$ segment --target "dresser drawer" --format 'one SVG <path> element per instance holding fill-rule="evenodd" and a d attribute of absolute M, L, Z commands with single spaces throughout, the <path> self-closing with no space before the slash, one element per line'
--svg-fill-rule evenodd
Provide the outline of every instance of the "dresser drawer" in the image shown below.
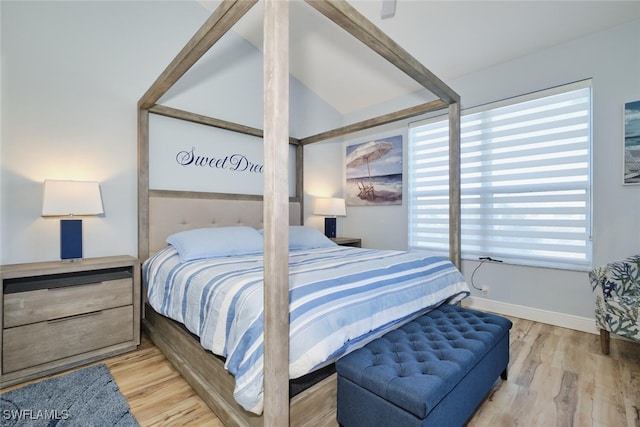
<path fill-rule="evenodd" d="M 47 321 L 10 328 L 3 331 L 3 374 L 53 361 L 77 354 L 132 340 L 133 336 L 133 305 L 99 311 L 51 321 Z"/>
<path fill-rule="evenodd" d="M 94 283 L 5 294 L 4 299 L 4 329 L 12 327 L 94 312 L 106 309 L 133 304 L 133 280 L 128 278 Z"/>

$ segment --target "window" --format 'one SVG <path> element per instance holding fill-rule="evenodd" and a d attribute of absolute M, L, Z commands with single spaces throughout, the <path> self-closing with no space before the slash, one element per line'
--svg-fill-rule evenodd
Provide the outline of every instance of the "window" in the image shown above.
<path fill-rule="evenodd" d="M 588 270 L 591 262 L 591 204 L 590 200 L 591 154 L 591 86 L 587 81 L 548 90 L 464 111 L 461 118 L 461 196 L 462 258 L 472 259 L 486 256 L 517 264 Z M 449 242 L 448 163 L 448 120 L 440 117 L 410 125 L 409 157 L 409 247 L 447 255 Z"/>

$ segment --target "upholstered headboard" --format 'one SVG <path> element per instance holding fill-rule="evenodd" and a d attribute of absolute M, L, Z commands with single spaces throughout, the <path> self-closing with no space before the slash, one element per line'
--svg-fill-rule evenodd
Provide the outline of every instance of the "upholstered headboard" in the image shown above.
<path fill-rule="evenodd" d="M 149 201 L 149 253 L 153 254 L 167 245 L 166 238 L 176 232 L 197 228 L 223 226 L 240 225 L 250 226 L 258 229 L 263 227 L 263 202 L 256 200 L 238 200 L 176 197 L 163 197 L 150 196 Z M 301 208 L 299 202 L 290 202 L 289 207 L 289 224 L 294 225 L 300 225 L 301 219 Z"/>

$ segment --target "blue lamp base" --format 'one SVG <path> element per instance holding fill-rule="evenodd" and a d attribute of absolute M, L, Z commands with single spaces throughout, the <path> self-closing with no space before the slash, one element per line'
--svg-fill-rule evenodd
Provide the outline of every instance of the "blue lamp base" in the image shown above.
<path fill-rule="evenodd" d="M 325 236 L 329 238 L 335 238 L 336 236 L 336 218 L 334 217 L 325 217 Z"/>
<path fill-rule="evenodd" d="M 64 261 L 70 261 L 79 260 L 83 258 L 82 237 L 82 219 L 62 219 L 60 222 L 60 241 L 61 259 Z"/>

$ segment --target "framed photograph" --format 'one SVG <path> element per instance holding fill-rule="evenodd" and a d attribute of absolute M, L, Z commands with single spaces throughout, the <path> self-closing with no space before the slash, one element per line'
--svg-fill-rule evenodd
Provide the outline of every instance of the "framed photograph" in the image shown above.
<path fill-rule="evenodd" d="M 346 146 L 346 193 L 345 200 L 346 204 L 351 206 L 386 205 L 395 205 L 402 204 L 403 167 L 402 162 L 402 134 L 391 137 L 378 139 L 359 144 Z"/>
<path fill-rule="evenodd" d="M 640 101 L 634 101 L 625 103 L 624 112 L 624 159 L 623 161 L 624 179 L 623 183 L 626 185 L 631 184 L 640 184 Z"/>

